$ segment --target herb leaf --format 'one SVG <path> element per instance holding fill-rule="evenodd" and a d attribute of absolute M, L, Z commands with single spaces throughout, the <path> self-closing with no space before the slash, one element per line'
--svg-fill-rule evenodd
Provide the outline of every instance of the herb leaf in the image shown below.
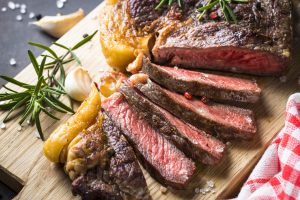
<path fill-rule="evenodd" d="M 0 110 L 4 110 L 8 111 L 3 121 L 5 122 L 22 114 L 19 124 L 22 125 L 26 119 L 35 124 L 41 139 L 44 140 L 44 137 L 40 120 L 40 114 L 43 112 L 48 116 L 56 120 L 60 119 L 47 110 L 47 107 L 62 113 L 74 113 L 73 109 L 62 102 L 60 100 L 61 95 L 65 95 L 64 84 L 66 76 L 64 65 L 75 60 L 79 63 L 81 63 L 79 59 L 73 51 L 81 47 L 92 39 L 98 31 L 80 41 L 71 48 L 65 47 L 67 46 L 57 43 L 53 44 L 67 51 L 60 57 L 56 52 L 49 47 L 39 43 L 29 42 L 29 44 L 47 51 L 50 55 L 42 55 L 42 60 L 40 65 L 31 50 L 28 50 L 28 56 L 37 75 L 38 81 L 34 84 L 28 84 L 10 77 L 0 75 L 0 78 L 14 85 L 24 89 L 22 92 L 18 92 L 8 87 L 4 86 L 7 91 L 0 93 Z M 68 58 L 68 55 L 72 55 L 74 58 Z M 49 62 L 46 60 L 52 60 Z"/>
<path fill-rule="evenodd" d="M 204 14 L 209 10 L 213 8 L 219 4 L 219 5 L 224 16 L 227 22 L 231 23 L 232 22 L 237 23 L 237 18 L 234 12 L 230 6 L 230 4 L 236 4 L 249 3 L 249 1 L 247 0 L 209 0 L 206 5 L 203 6 L 197 9 L 200 13 L 201 12 L 198 18 L 200 20 L 201 20 Z"/>

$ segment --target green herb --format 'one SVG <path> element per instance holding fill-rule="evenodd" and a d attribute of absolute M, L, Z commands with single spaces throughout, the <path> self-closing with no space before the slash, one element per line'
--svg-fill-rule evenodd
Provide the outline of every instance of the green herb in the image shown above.
<path fill-rule="evenodd" d="M 155 11 L 156 10 L 162 9 L 160 8 L 165 5 L 171 6 L 173 4 L 174 0 L 160 0 L 159 4 L 155 7 Z M 176 2 L 181 9 L 182 6 L 182 2 L 181 1 L 183 0 L 177 0 Z"/>
<path fill-rule="evenodd" d="M 73 109 L 60 101 L 60 97 L 66 94 L 64 87 L 65 79 L 66 75 L 64 65 L 75 60 L 80 64 L 80 61 L 74 52 L 76 50 L 91 40 L 97 32 L 96 30 L 92 35 L 88 36 L 70 48 L 58 43 L 53 44 L 67 51 L 64 55 L 60 56 L 52 49 L 42 44 L 29 42 L 29 44 L 45 50 L 50 55 L 42 55 L 42 62 L 39 64 L 34 55 L 29 49 L 28 55 L 37 76 L 37 82 L 34 84 L 28 84 L 7 76 L 0 76 L 4 80 L 23 89 L 22 93 L 5 86 L 4 87 L 7 91 L 3 93 L 0 93 L 0 110 L 6 110 L 7 113 L 3 120 L 4 123 L 21 115 L 19 123 L 21 125 L 28 119 L 31 125 L 33 123 L 35 124 L 41 139 L 44 140 L 44 137 L 40 120 L 40 115 L 42 112 L 56 120 L 60 120 L 47 109 L 49 108 L 61 113 L 74 113 Z M 72 55 L 72 57 L 68 59 L 68 55 Z M 50 63 L 45 61 L 50 60 Z"/>
<path fill-rule="evenodd" d="M 202 13 L 199 16 L 199 20 L 201 20 L 204 14 L 209 10 L 213 8 L 218 5 L 219 5 L 224 16 L 227 22 L 232 22 L 237 23 L 237 18 L 233 10 L 231 9 L 230 4 L 236 4 L 247 3 L 250 1 L 246 0 L 209 0 L 207 4 L 197 9 L 197 10 Z"/>

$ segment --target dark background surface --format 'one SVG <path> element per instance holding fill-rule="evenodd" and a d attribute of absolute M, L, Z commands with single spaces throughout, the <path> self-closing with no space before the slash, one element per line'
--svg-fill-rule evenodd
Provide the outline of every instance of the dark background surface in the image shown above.
<path fill-rule="evenodd" d="M 31 47 L 26 43 L 29 41 L 37 42 L 49 45 L 56 39 L 49 36 L 42 32 L 37 28 L 28 24 L 30 21 L 34 21 L 36 19 L 29 19 L 28 14 L 33 11 L 35 14 L 50 15 L 56 15 L 57 13 L 68 14 L 75 11 L 79 8 L 83 8 L 86 14 L 88 13 L 99 4 L 102 0 L 68 0 L 62 9 L 57 8 L 56 4 L 56 0 L 11 0 L 15 3 L 26 4 L 27 8 L 26 14 L 22 14 L 23 20 L 18 22 L 15 17 L 20 13 L 20 9 L 10 10 L 7 5 L 10 0 L 0 0 L 0 70 L 0 75 L 15 76 L 25 67 L 30 63 L 27 57 L 27 49 L 32 49 L 36 56 L 42 53 L 41 50 Z M 15 194 L 12 190 L 5 186 L 5 183 L 0 182 L 0 200 L 5 200 L 13 198 Z M 17 66 L 12 66 L 8 63 L 11 58 L 16 58 Z M 0 80 L 0 86 L 6 83 L 2 80 Z M 3 7 L 7 8 L 6 12 L 1 11 Z"/>

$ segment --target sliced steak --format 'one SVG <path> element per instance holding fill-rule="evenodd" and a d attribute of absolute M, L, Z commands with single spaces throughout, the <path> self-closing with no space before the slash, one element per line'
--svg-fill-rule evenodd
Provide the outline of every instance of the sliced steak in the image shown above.
<path fill-rule="evenodd" d="M 73 194 L 78 195 L 76 194 L 80 195 L 83 200 L 96 200 L 100 199 L 107 200 L 123 200 L 122 195 L 121 197 L 120 191 L 117 185 L 113 183 L 110 179 L 108 170 L 105 170 L 98 166 L 94 168 L 89 170 L 86 174 L 80 176 L 72 182 L 72 190 Z"/>
<path fill-rule="evenodd" d="M 198 99 L 188 100 L 184 96 L 167 90 L 161 87 L 155 83 L 148 79 L 147 83 L 143 84 L 141 83 L 136 86 L 140 91 L 152 101 L 170 112 L 179 118 L 191 124 L 200 129 L 205 129 L 212 132 L 216 133 L 220 137 L 227 139 L 232 138 L 248 139 L 252 138 L 256 132 L 256 127 L 253 112 L 250 110 L 235 107 L 216 103 L 212 102 L 204 102 Z"/>
<path fill-rule="evenodd" d="M 238 19 L 238 23 L 227 23 L 224 19 L 219 7 L 213 9 L 206 13 L 200 22 L 196 16 L 191 22 L 178 27 L 172 27 L 160 32 L 161 33 L 152 51 L 155 62 L 162 64 L 192 68 L 199 68 L 252 74 L 263 75 L 278 75 L 285 71 L 289 63 L 290 57 L 292 37 L 291 4 L 290 0 L 283 0 L 279 1 L 269 0 L 250 0 L 249 3 L 241 4 L 232 4 L 231 6 Z M 215 12 L 221 17 L 220 20 L 213 20 L 208 17 L 211 12 Z M 207 3 L 207 0 L 200 0 L 203 6 Z"/>
<path fill-rule="evenodd" d="M 258 101 L 260 96 L 261 90 L 254 81 L 243 79 L 225 76 L 211 74 L 199 72 L 176 68 L 161 66 L 151 63 L 148 58 L 144 58 L 143 61 L 142 71 L 147 74 L 153 80 L 168 89 L 172 91 L 177 92 L 183 94 L 186 92 L 196 96 L 204 96 L 212 99 L 217 101 L 228 102 L 233 102 L 254 103 Z"/>
<path fill-rule="evenodd" d="M 117 184 L 121 192 L 126 194 L 124 196 L 130 197 L 134 199 L 151 199 L 149 193 L 145 179 L 142 171 L 137 161 L 134 151 L 120 131 L 113 123 L 111 119 L 105 114 L 104 115 L 103 126 L 103 130 L 106 134 L 108 138 L 108 143 L 110 147 L 114 150 L 114 155 L 110 161 L 110 167 L 109 172 L 110 176 L 115 184 Z"/>
<path fill-rule="evenodd" d="M 103 152 L 103 154 L 108 154 L 109 159 L 97 161 L 99 164 L 74 180 L 72 184 L 74 194 L 79 194 L 84 199 L 90 200 L 91 199 L 119 200 L 124 199 L 133 199 L 146 200 L 151 199 L 144 176 L 135 156 L 134 151 L 120 131 L 112 122 L 110 118 L 104 115 L 102 127 L 107 137 L 107 152 Z M 101 131 L 96 134 L 90 134 L 96 140 L 105 134 Z M 93 145 L 93 140 L 87 142 Z M 85 153 L 83 148 L 81 153 Z"/>
<path fill-rule="evenodd" d="M 105 100 L 102 105 L 104 111 L 121 130 L 131 143 L 133 146 L 144 167 L 148 170 L 150 174 L 164 185 L 168 185 L 177 189 L 182 189 L 186 187 L 195 172 L 195 163 L 188 158 L 164 137 L 151 127 L 151 125 L 131 106 L 127 103 L 125 99 L 120 93 L 117 93 Z"/>
<path fill-rule="evenodd" d="M 126 82 L 122 84 L 121 89 L 120 90 L 127 100 L 129 104 L 136 107 L 141 115 L 144 115 L 148 122 L 154 127 L 161 133 L 165 135 L 166 138 L 174 144 L 182 151 L 188 156 L 195 160 L 195 161 L 199 161 L 205 164 L 213 165 L 218 163 L 222 158 L 224 154 L 225 150 L 225 146 L 223 143 L 209 135 L 205 132 L 185 123 L 179 119 L 163 109 L 159 107 L 150 101 L 140 94 Z"/>

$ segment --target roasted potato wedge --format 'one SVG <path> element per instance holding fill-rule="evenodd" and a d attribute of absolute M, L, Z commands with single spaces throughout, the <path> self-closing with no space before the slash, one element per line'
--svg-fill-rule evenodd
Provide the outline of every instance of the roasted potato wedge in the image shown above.
<path fill-rule="evenodd" d="M 123 16 L 127 13 L 121 11 L 127 8 L 117 9 L 119 7 L 115 5 L 117 1 L 108 0 L 106 6 L 105 11 L 100 17 L 101 21 L 100 26 L 100 42 L 102 49 L 104 55 L 108 64 L 116 70 L 119 71 L 125 71 L 129 63 L 133 62 L 137 55 L 142 51 L 145 55 L 149 55 L 149 50 L 148 46 L 154 34 L 149 34 L 134 32 L 130 20 L 123 20 L 128 18 L 128 16 Z M 122 2 L 120 6 L 124 6 Z"/>
<path fill-rule="evenodd" d="M 82 131 L 90 126 L 96 119 L 101 108 L 101 101 L 100 94 L 96 86 L 93 86 L 92 90 L 89 96 L 80 106 L 75 114 L 71 117 L 63 124 L 56 129 L 50 136 L 45 143 L 43 149 L 45 156 L 51 161 L 57 163 L 65 163 L 67 156 L 67 150 L 68 146 L 77 135 Z"/>

